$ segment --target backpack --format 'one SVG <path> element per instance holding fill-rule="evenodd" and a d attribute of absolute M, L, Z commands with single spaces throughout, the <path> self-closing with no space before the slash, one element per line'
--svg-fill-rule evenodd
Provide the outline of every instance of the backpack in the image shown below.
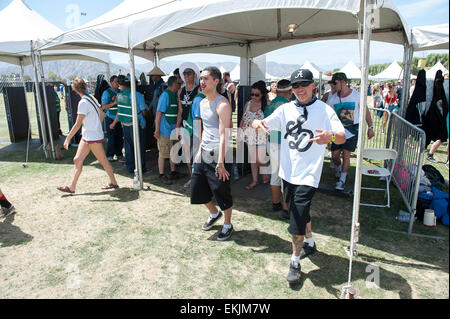
<path fill-rule="evenodd" d="M 422 169 L 425 173 L 426 177 L 429 179 L 433 186 L 434 185 L 445 184 L 445 180 L 441 173 L 434 167 L 430 165 L 426 164 L 427 165 L 423 165 Z"/>
<path fill-rule="evenodd" d="M 155 117 L 158 105 L 159 98 L 163 91 L 167 89 L 167 84 L 165 83 L 163 83 L 154 91 L 152 100 L 149 106 L 149 108 L 152 112 Z"/>

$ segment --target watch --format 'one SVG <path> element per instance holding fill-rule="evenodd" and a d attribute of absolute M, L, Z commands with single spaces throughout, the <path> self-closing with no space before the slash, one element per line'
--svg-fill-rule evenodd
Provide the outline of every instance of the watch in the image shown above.
<path fill-rule="evenodd" d="M 373 130 L 373 126 L 368 126 L 368 130 Z"/>

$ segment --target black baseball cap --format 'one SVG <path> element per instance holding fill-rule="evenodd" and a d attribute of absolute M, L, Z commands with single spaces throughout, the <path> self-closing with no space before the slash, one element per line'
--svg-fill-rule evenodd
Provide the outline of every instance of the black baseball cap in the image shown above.
<path fill-rule="evenodd" d="M 313 75 L 311 71 L 307 69 L 299 69 L 295 71 L 294 71 L 291 76 L 291 84 L 293 84 L 299 82 L 310 82 L 310 83 L 314 82 L 313 77 Z"/>
<path fill-rule="evenodd" d="M 345 73 L 341 72 L 338 72 L 334 74 L 333 75 L 331 80 L 334 84 L 334 82 L 342 80 L 348 81 L 348 80 Z"/>

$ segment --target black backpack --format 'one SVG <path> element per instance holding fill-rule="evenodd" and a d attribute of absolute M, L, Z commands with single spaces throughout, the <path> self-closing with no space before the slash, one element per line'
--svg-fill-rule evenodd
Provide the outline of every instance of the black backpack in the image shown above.
<path fill-rule="evenodd" d="M 422 168 L 425 173 L 426 177 L 429 179 L 432 184 L 445 184 L 445 180 L 441 173 L 434 167 L 430 165 L 426 164 L 428 165 L 423 165 L 423 167 Z"/>

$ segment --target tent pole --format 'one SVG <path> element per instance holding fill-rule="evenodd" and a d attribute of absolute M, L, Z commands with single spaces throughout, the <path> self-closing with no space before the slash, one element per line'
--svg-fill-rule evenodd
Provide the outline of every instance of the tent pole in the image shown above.
<path fill-rule="evenodd" d="M 44 106 L 46 114 L 46 118 L 48 126 L 48 130 L 49 134 L 50 144 L 52 155 L 53 160 L 56 160 L 56 156 L 53 138 L 53 134 L 50 117 L 48 105 L 48 99 L 46 89 L 45 79 L 40 51 L 38 51 L 38 58 L 41 74 L 41 81 L 43 89 L 44 102 Z"/>
<path fill-rule="evenodd" d="M 351 235 L 349 255 L 350 259 L 348 278 L 348 286 L 351 286 L 351 278 L 353 254 L 355 253 L 359 235 L 359 217 L 360 201 L 362 158 L 362 153 L 364 145 L 366 126 L 365 120 L 367 99 L 367 89 L 366 89 L 368 81 L 369 57 L 370 50 L 371 28 L 370 22 L 373 11 L 376 5 L 374 0 L 364 0 L 364 17 L 363 50 L 363 55 L 361 73 L 361 88 L 365 88 L 360 91 L 360 101 L 359 124 L 358 137 L 357 162 L 355 176 L 354 197 Z"/>
<path fill-rule="evenodd" d="M 40 87 L 37 69 L 37 63 L 35 53 L 32 46 L 32 41 L 31 43 L 31 58 L 33 66 L 34 76 L 35 87 L 36 93 L 36 98 L 38 106 L 39 114 L 39 119 L 41 130 L 42 139 L 43 141 L 44 151 L 46 159 L 49 159 L 49 152 L 47 148 L 48 147 L 47 134 L 47 129 L 44 120 L 43 115 L 44 117 L 44 112 L 42 104 L 42 98 L 40 92 Z"/>
<path fill-rule="evenodd" d="M 323 98 L 322 97 L 322 77 L 323 73 L 321 72 L 319 72 L 319 92 L 318 90 L 319 94 L 319 99 Z"/>
<path fill-rule="evenodd" d="M 24 73 L 23 60 L 21 57 L 20 59 L 21 76 L 22 80 L 24 89 L 25 99 L 25 104 L 27 112 L 27 116 L 29 123 L 28 127 L 27 142 L 26 160 L 25 163 L 29 162 L 28 161 L 29 145 L 29 143 L 31 132 L 31 124 L 29 112 L 30 112 L 28 108 L 27 98 L 26 83 L 24 77 Z"/>
<path fill-rule="evenodd" d="M 407 106 L 409 98 L 410 81 L 411 67 L 413 55 L 413 47 L 406 42 L 405 42 L 404 46 L 403 77 L 403 86 L 400 115 L 401 113 L 402 117 L 405 117 L 406 115 Z"/>
<path fill-rule="evenodd" d="M 141 156 L 140 142 L 139 133 L 139 126 L 137 109 L 136 88 L 135 75 L 135 71 L 134 54 L 133 49 L 129 49 L 129 53 L 130 75 L 131 91 L 132 109 L 133 131 L 134 154 L 135 156 L 135 176 L 137 176 L 139 181 L 139 189 L 143 189 L 142 169 Z"/>
<path fill-rule="evenodd" d="M 110 77 L 111 79 L 110 64 L 108 63 L 106 63 L 106 73 L 107 79 L 109 82 Z"/>

